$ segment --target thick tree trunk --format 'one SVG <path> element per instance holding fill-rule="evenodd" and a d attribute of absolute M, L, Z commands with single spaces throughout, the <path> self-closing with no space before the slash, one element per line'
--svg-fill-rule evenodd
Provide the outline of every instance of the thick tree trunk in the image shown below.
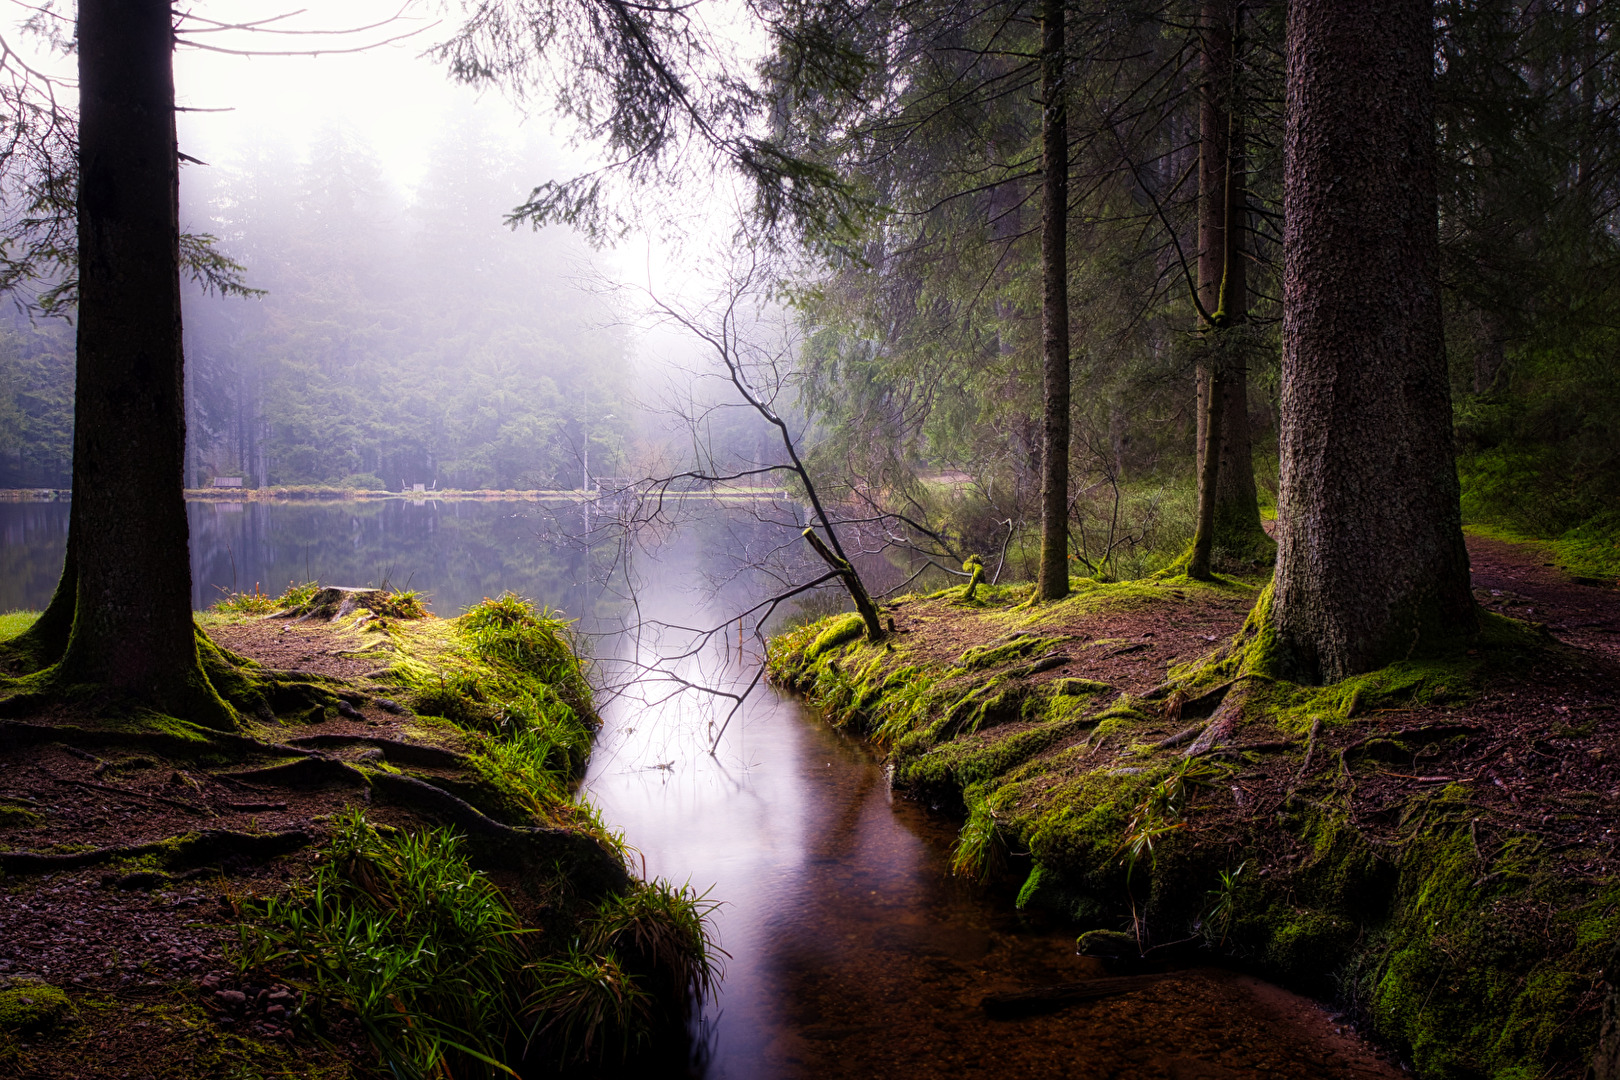
<path fill-rule="evenodd" d="M 1277 568 L 1269 616 L 1275 636 L 1271 667 L 1278 673 L 1303 681 L 1335 681 L 1472 635 L 1478 624 L 1461 529 L 1439 295 L 1432 0 L 1293 0 L 1288 11 L 1282 425 Z"/>
<path fill-rule="evenodd" d="M 1039 600 L 1055 600 L 1068 596 L 1068 485 L 1070 433 L 1070 380 L 1067 270 L 1068 139 L 1064 0 L 1042 0 L 1043 176 L 1043 210 L 1042 237 L 1044 424 L 1042 451 L 1042 535 L 1037 594 Z"/>
<path fill-rule="evenodd" d="M 1200 100 L 1199 219 L 1198 291 L 1205 327 L 1204 350 L 1198 367 L 1197 434 L 1198 518 L 1187 575 L 1208 579 L 1216 543 L 1243 551 L 1265 542 L 1254 484 L 1244 356 L 1224 338 L 1226 330 L 1247 321 L 1248 299 L 1244 251 L 1246 194 L 1243 128 L 1233 72 L 1240 4 L 1234 0 L 1206 0 L 1203 11 L 1203 93 Z"/>
<path fill-rule="evenodd" d="M 167 0 L 80 0 L 78 18 L 80 92 L 79 277 L 72 537 L 75 600 L 72 632 L 57 673 L 64 683 L 94 683 L 205 724 L 228 722 L 232 713 L 210 686 L 200 667 L 191 608 L 191 584 L 183 484 L 185 433 L 178 254 L 178 164 L 175 140 L 171 13 Z"/>

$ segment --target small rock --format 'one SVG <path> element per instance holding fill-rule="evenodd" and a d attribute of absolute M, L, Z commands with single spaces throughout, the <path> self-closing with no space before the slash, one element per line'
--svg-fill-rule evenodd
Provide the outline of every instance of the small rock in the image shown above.
<path fill-rule="evenodd" d="M 336 707 L 339 714 L 347 718 L 357 720 L 363 720 L 364 716 L 361 712 L 348 702 L 340 700 Z"/>
<path fill-rule="evenodd" d="M 375 702 L 376 706 L 386 712 L 395 715 L 403 714 L 405 710 L 400 704 L 390 699 L 382 698 L 378 698 Z"/>
<path fill-rule="evenodd" d="M 279 1019 L 286 1015 L 286 1009 L 280 1004 L 271 1003 L 266 1010 L 266 1015 L 273 1019 Z"/>
<path fill-rule="evenodd" d="M 236 1009 L 244 1007 L 246 1003 L 246 996 L 243 992 L 235 990 L 218 991 L 216 995 L 221 1004 L 229 1008 Z"/>

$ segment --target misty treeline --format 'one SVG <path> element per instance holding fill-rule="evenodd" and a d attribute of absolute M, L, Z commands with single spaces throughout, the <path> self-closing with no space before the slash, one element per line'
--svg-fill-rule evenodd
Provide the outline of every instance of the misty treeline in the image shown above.
<path fill-rule="evenodd" d="M 1033 577 L 1042 481 L 1042 22 L 1047 5 L 916 0 L 775 2 L 764 5 L 775 45 L 764 69 L 783 148 L 832 169 L 872 211 L 853 230 L 803 222 L 793 238 L 819 255 L 821 271 L 790 285 L 807 328 L 805 404 L 825 435 L 815 461 L 847 491 L 932 515 L 963 549 L 993 554 L 1011 529 Z M 1281 335 L 1284 4 L 1261 1 L 1128 2 L 1066 5 L 1067 268 L 1071 374 L 1071 553 L 1087 572 L 1138 574 L 1179 555 L 1193 533 L 1196 462 L 1211 369 L 1241 376 L 1223 436 L 1252 442 L 1250 504 L 1275 498 Z M 1435 6 L 1443 302 L 1465 518 L 1568 542 L 1575 565 L 1582 544 L 1603 546 L 1620 522 L 1620 276 L 1616 276 L 1620 150 L 1614 2 L 1443 0 Z M 1242 264 L 1231 296 L 1208 266 L 1212 208 Z M 1216 534 L 1217 565 L 1264 558 L 1247 535 Z M 1217 211 L 1231 197 L 1229 230 Z"/>
<path fill-rule="evenodd" d="M 185 301 L 187 404 L 187 484 L 204 487 L 216 477 L 242 477 L 246 485 L 328 485 L 352 488 L 572 489 L 581 485 L 586 438 L 593 475 L 612 475 L 619 467 L 630 422 L 627 342 L 609 310 L 576 282 L 588 269 L 588 252 L 563 229 L 508 229 L 502 215 L 526 194 L 536 161 L 523 160 L 471 112 L 444 126 L 421 181 L 407 194 L 384 169 L 360 133 L 332 125 L 302 155 L 261 143 L 230 166 L 186 167 L 181 182 L 187 227 L 215 236 L 263 296 L 247 299 L 188 288 Z M 15 312 L 0 336 L 0 486 L 67 486 L 71 463 L 73 340 L 71 326 Z"/>
<path fill-rule="evenodd" d="M 783 281 L 805 341 L 794 382 L 815 436 L 810 460 L 834 499 L 866 510 L 877 504 L 935 528 L 952 553 L 1011 551 L 1011 566 L 1032 576 L 1041 509 L 1043 418 L 1043 37 L 1052 3 L 925 0 L 762 0 L 748 9 L 767 32 L 759 65 L 702 85 L 703 51 L 718 46 L 677 8 L 624 9 L 611 35 L 589 19 L 569 31 L 602 47 L 678 41 L 679 65 L 571 67 L 594 88 L 586 131 L 631 161 L 701 171 L 718 155 L 760 183 L 759 218 L 795 268 Z M 301 161 L 271 147 L 233 169 L 185 167 L 186 228 L 216 236 L 262 299 L 187 294 L 188 484 L 236 474 L 253 484 L 575 488 L 587 439 L 593 474 L 619 474 L 630 429 L 625 342 L 567 278 L 578 252 L 560 232 L 507 231 L 502 213 L 609 234 L 636 199 L 590 178 L 552 183 L 465 122 L 437 146 L 425 181 L 406 198 L 353 134 L 330 133 Z M 1062 4 L 1067 243 L 1071 554 L 1086 573 L 1139 574 L 1180 554 L 1194 529 L 1199 456 L 1213 370 L 1226 374 L 1224 422 L 1221 485 L 1262 506 L 1275 498 L 1281 306 L 1284 5 L 1266 0 L 1125 0 Z M 1620 189 L 1613 27 L 1620 0 L 1443 0 L 1435 5 L 1442 283 L 1465 518 L 1600 547 L 1614 531 L 1620 493 L 1614 209 Z M 18 316 L 0 337 L 0 485 L 64 486 L 71 444 L 71 330 Z M 554 42 L 536 4 L 509 0 L 438 51 L 457 79 L 483 86 L 545 81 L 530 69 Z M 1217 233 L 1235 250 L 1242 281 L 1224 300 L 1208 254 Z M 1217 563 L 1264 561 L 1264 545 L 1230 532 L 1216 538 Z M 1212 207 L 1228 195 L 1230 228 Z M 604 209 L 599 191 L 627 196 Z"/>

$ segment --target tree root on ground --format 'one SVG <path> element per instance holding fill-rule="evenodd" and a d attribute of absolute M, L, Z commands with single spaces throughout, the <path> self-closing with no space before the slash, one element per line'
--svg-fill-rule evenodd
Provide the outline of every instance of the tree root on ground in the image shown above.
<path fill-rule="evenodd" d="M 364 772 L 340 760 L 313 755 L 300 760 L 262 768 L 213 774 L 218 778 L 243 784 L 300 789 L 314 789 L 328 787 L 367 787 L 367 777 Z"/>
<path fill-rule="evenodd" d="M 381 750 L 387 760 L 405 765 L 466 769 L 469 762 L 464 755 L 430 744 L 411 743 L 398 740 L 353 734 L 318 734 L 288 740 L 288 746 L 316 749 L 354 745 L 363 745 Z"/>
<path fill-rule="evenodd" d="M 135 746 L 168 756 L 191 758 L 224 750 L 243 755 L 261 753 L 304 756 L 316 756 L 316 751 L 267 742 L 247 736 L 201 729 L 195 738 L 158 731 L 116 727 L 90 728 L 67 725 L 33 724 L 17 721 L 0 720 L 0 750 L 58 743 L 72 747 L 103 746 Z"/>
<path fill-rule="evenodd" d="M 79 852 L 56 854 L 25 852 L 0 852 L 0 871 L 9 874 L 46 873 L 75 869 L 121 859 L 157 856 L 162 864 L 171 868 L 194 866 L 232 856 L 261 861 L 291 853 L 313 842 L 316 836 L 301 830 L 271 833 L 247 833 L 230 830 L 207 830 L 152 843 L 114 846 Z"/>
<path fill-rule="evenodd" d="M 371 776 L 373 791 L 382 801 L 437 817 L 474 835 L 510 845 L 545 862 L 564 861 L 576 869 L 574 885 L 585 891 L 623 889 L 631 881 L 628 872 L 597 840 L 585 833 L 550 827 L 514 827 L 491 818 L 458 796 L 423 779 L 395 773 L 378 773 Z"/>

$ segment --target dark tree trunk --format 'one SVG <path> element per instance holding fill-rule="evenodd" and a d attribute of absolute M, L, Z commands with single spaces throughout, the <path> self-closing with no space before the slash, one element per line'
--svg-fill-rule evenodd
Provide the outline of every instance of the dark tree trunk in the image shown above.
<path fill-rule="evenodd" d="M 1335 681 L 1472 635 L 1479 626 L 1461 528 L 1439 294 L 1432 0 L 1293 0 L 1288 11 L 1282 426 L 1277 568 L 1270 610 L 1276 672 L 1303 681 Z"/>
<path fill-rule="evenodd" d="M 175 140 L 171 13 L 167 0 L 80 0 L 78 23 L 80 91 L 79 286 L 71 563 L 75 600 L 71 635 L 58 670 L 62 682 L 93 683 L 206 724 L 229 722 L 231 715 L 201 670 L 192 614 L 187 524 L 183 495 L 185 432 L 178 254 L 178 164 Z"/>
<path fill-rule="evenodd" d="M 1042 0 L 1043 190 L 1042 236 L 1044 425 L 1042 449 L 1042 504 L 1041 549 L 1036 597 L 1053 601 L 1068 596 L 1068 489 L 1070 426 L 1070 380 L 1067 264 L 1068 143 L 1064 0 Z"/>
<path fill-rule="evenodd" d="M 1205 336 L 1198 372 L 1197 525 L 1187 573 L 1194 578 L 1209 578 L 1214 547 L 1219 542 L 1238 551 L 1265 543 L 1254 486 L 1245 359 L 1224 331 L 1246 322 L 1248 306 L 1244 242 L 1246 195 L 1242 108 L 1233 71 L 1241 4 L 1233 0 L 1206 0 L 1203 11 L 1203 92 L 1200 99 L 1199 219 L 1198 291 Z"/>

